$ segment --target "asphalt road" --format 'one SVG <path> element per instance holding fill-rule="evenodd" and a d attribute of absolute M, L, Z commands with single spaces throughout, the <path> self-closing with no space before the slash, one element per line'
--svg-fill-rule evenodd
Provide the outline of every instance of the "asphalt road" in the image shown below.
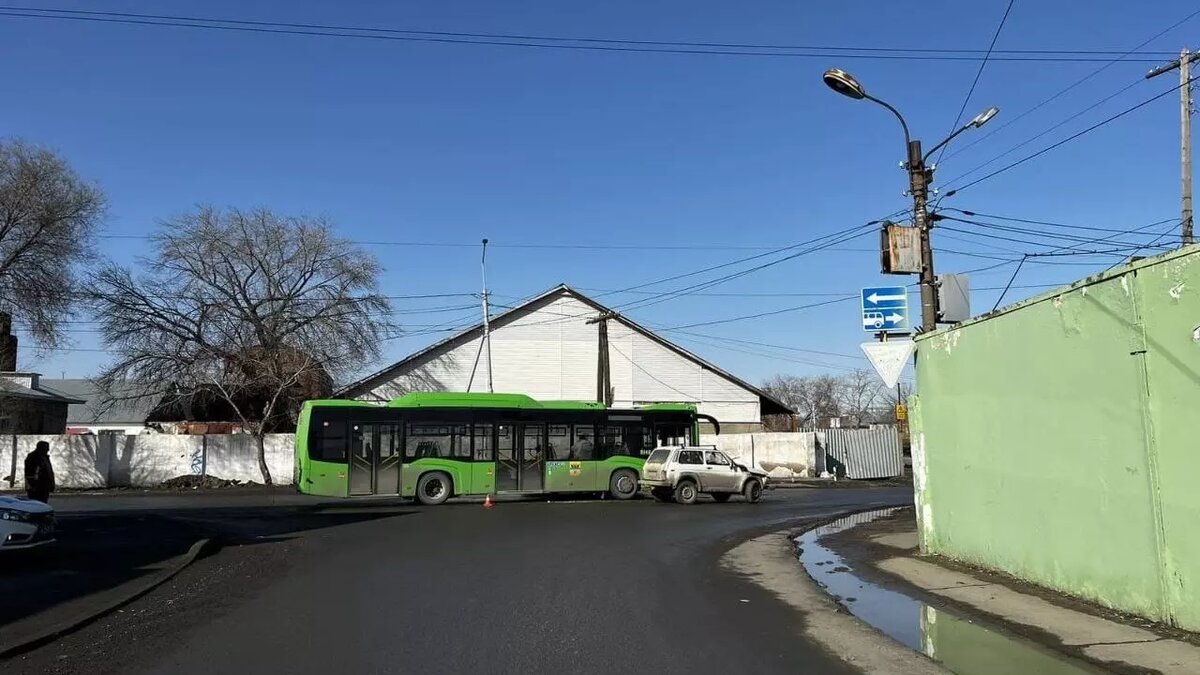
<path fill-rule="evenodd" d="M 384 502 L 371 503 L 287 501 L 255 507 L 252 498 L 229 504 L 184 499 L 163 513 L 183 525 L 225 537 L 226 548 L 123 610 L 57 642 L 0 665 L 6 673 L 212 673 L 216 672 L 359 673 L 545 673 L 852 672 L 842 661 L 800 638 L 803 617 L 753 584 L 720 568 L 720 554 L 752 535 L 852 508 L 911 503 L 910 489 L 777 489 L 758 504 L 704 502 L 690 507 L 649 502 L 507 502 L 486 510 L 473 503 L 428 508 Z M 152 503 L 132 499 L 119 508 L 140 511 Z M 91 511 L 80 499 L 73 509 Z"/>

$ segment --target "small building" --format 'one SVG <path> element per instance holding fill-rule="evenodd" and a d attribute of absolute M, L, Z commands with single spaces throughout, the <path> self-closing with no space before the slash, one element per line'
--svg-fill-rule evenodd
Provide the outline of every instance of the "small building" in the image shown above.
<path fill-rule="evenodd" d="M 134 385 L 128 385 L 117 391 L 117 398 L 104 404 L 100 391 L 92 381 L 87 379 L 45 379 L 42 384 L 78 400 L 67 408 L 66 433 L 79 434 L 121 433 L 128 435 L 136 435 L 147 431 L 147 420 L 157 403 L 157 399 L 139 396 L 139 389 Z"/>
<path fill-rule="evenodd" d="M 763 415 L 790 414 L 794 411 L 764 391 L 645 328 L 563 284 L 490 319 L 490 340 L 484 343 L 482 322 L 338 390 L 335 397 L 384 402 L 414 391 L 488 392 L 488 363 L 492 371 L 492 389 L 497 392 L 525 394 L 539 400 L 605 400 L 615 408 L 660 403 L 689 403 L 720 421 L 722 433 L 761 430 Z M 607 370 L 607 397 L 599 382 Z"/>
<path fill-rule="evenodd" d="M 69 407 L 84 401 L 45 386 L 40 379 L 40 374 L 32 372 L 2 371 L 0 375 L 0 434 L 63 434 L 66 428 Z"/>

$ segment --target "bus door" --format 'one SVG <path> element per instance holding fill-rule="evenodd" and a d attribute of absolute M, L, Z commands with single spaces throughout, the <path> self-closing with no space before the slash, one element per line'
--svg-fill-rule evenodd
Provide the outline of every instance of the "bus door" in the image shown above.
<path fill-rule="evenodd" d="M 351 431 L 349 474 L 349 494 L 353 496 L 381 494 L 396 495 L 400 492 L 402 446 L 400 434 L 401 425 L 388 423 L 368 423 L 354 422 Z"/>
<path fill-rule="evenodd" d="M 498 425 L 497 434 L 495 487 L 497 491 L 541 491 L 543 487 L 543 478 L 545 467 L 544 431 L 545 425 L 540 423 L 502 422 Z"/>

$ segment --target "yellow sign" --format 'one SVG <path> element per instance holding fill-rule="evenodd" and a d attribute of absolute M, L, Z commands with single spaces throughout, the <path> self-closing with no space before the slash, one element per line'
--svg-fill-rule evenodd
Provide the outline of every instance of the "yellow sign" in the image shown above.
<path fill-rule="evenodd" d="M 907 410 L 905 405 L 901 403 L 895 406 L 895 417 L 897 421 L 905 421 L 907 418 Z"/>
<path fill-rule="evenodd" d="M 569 469 L 569 474 L 574 477 L 581 476 L 583 470 L 579 469 Z"/>
<path fill-rule="evenodd" d="M 579 461 L 569 461 L 569 469 L 574 470 L 578 470 L 582 468 L 582 463 Z"/>

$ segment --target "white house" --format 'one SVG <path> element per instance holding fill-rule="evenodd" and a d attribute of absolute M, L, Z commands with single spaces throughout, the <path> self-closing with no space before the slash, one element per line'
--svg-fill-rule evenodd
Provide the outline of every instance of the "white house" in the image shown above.
<path fill-rule="evenodd" d="M 494 392 L 522 393 L 541 400 L 598 400 L 600 324 L 588 321 L 609 313 L 613 317 L 607 321 L 608 364 L 612 406 L 621 407 L 663 402 L 696 403 L 700 412 L 717 418 L 724 432 L 760 429 L 762 415 L 793 413 L 786 405 L 759 389 L 605 307 L 563 284 L 491 319 L 490 355 Z M 483 323 L 433 345 L 339 390 L 336 397 L 385 402 L 411 391 L 487 391 L 488 345 L 481 347 Z"/>

